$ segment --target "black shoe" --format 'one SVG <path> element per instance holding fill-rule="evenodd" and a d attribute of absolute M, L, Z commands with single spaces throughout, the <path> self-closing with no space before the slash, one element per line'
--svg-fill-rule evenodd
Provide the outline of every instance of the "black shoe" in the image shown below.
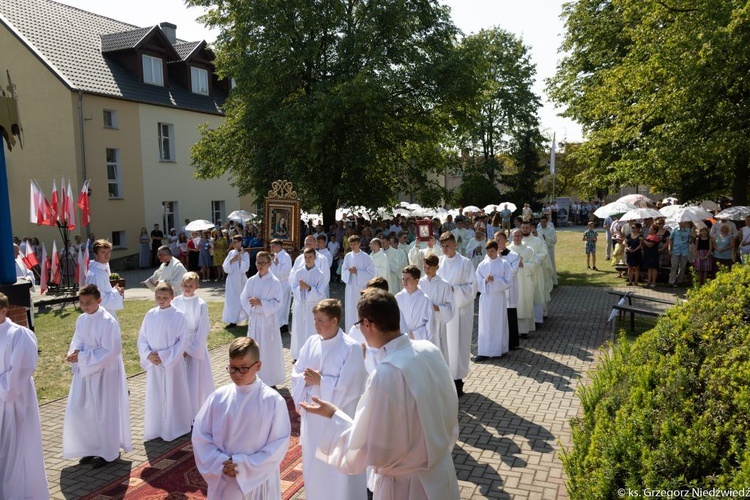
<path fill-rule="evenodd" d="M 282 334 L 285 333 L 289 333 L 289 329 L 288 325 L 284 325 L 280 327 L 280 331 Z"/>
<path fill-rule="evenodd" d="M 488 360 L 489 358 L 488 356 L 484 356 L 478 355 L 474 357 L 473 361 L 476 362 L 482 362 Z"/>
<path fill-rule="evenodd" d="M 464 394 L 463 388 L 464 384 L 463 380 L 458 379 L 460 380 L 454 380 L 454 381 L 456 388 L 457 396 L 461 398 Z"/>
<path fill-rule="evenodd" d="M 597 267 L 595 265 L 593 268 L 594 271 L 598 271 Z"/>
<path fill-rule="evenodd" d="M 96 458 L 98 457 L 94 456 L 84 456 L 79 460 L 79 464 L 85 464 L 89 463 Z"/>
<path fill-rule="evenodd" d="M 233 328 L 237 326 L 237 324 L 235 323 L 230 323 L 225 326 L 225 329 Z"/>
<path fill-rule="evenodd" d="M 95 457 L 94 459 L 89 462 L 90 468 L 93 470 L 103 467 L 113 462 L 108 462 L 108 461 L 101 457 Z"/>

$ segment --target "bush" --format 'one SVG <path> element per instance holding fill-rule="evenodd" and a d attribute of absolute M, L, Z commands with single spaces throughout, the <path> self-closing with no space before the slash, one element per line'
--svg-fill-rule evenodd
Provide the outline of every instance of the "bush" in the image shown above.
<path fill-rule="evenodd" d="M 716 279 L 693 291 L 687 303 L 673 308 L 655 326 L 632 343 L 621 337 L 592 373 L 590 383 L 578 389 L 584 415 L 572 421 L 573 447 L 563 454 L 563 463 L 569 478 L 567 486 L 571 497 L 589 499 L 618 498 L 617 489 L 628 488 L 641 492 L 643 488 L 659 489 L 712 488 L 742 488 L 750 485 L 750 353 L 750 267 L 737 265 L 730 273 L 720 273 Z"/>

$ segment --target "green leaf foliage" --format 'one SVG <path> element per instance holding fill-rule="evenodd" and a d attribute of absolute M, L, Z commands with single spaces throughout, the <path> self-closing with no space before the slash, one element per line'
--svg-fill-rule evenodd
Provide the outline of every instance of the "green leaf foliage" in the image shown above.
<path fill-rule="evenodd" d="M 564 107 L 564 114 L 583 124 L 587 139 L 572 156 L 603 186 L 628 184 L 650 184 L 656 191 L 673 192 L 681 199 L 699 199 L 731 193 L 735 204 L 746 204 L 750 171 L 750 81 L 747 76 L 750 67 L 750 4 L 743 0 L 579 0 L 565 4 L 563 15 L 566 25 L 566 34 L 561 49 L 565 54 L 554 77 L 547 82 L 551 98 Z"/>
<path fill-rule="evenodd" d="M 643 488 L 659 489 L 706 488 L 747 488 L 750 477 L 750 331 L 750 266 L 735 265 L 731 272 L 722 273 L 714 280 L 692 292 L 686 304 L 673 307 L 654 327 L 631 344 L 621 338 L 592 374 L 590 383 L 578 389 L 584 415 L 572 422 L 573 446 L 563 457 L 571 497 L 582 499 L 618 498 L 617 489 L 628 488 L 641 492 Z"/>

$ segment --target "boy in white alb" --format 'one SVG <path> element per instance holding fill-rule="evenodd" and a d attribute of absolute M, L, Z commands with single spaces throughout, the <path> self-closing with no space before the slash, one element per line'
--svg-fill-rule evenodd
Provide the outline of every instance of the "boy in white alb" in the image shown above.
<path fill-rule="evenodd" d="M 188 272 L 183 275 L 181 287 L 183 293 L 172 301 L 173 306 L 184 313 L 187 322 L 186 341 L 186 368 L 191 397 L 192 417 L 196 415 L 206 399 L 215 389 L 207 344 L 207 340 L 210 328 L 207 303 L 196 294 L 201 280 L 196 272 Z"/>
<path fill-rule="evenodd" d="M 446 362 L 449 363 L 449 359 L 446 324 L 453 318 L 455 311 L 455 300 L 451 285 L 437 274 L 439 267 L 439 259 L 437 255 L 428 255 L 424 260 L 424 267 L 425 275 L 420 278 L 419 287 L 431 300 L 433 307 L 430 329 L 433 333 L 432 341 L 440 350 Z"/>
<path fill-rule="evenodd" d="M 309 338 L 315 335 L 316 329 L 313 318 L 313 307 L 319 302 L 325 298 L 325 283 L 323 273 L 315 264 L 317 254 L 314 249 L 306 248 L 303 253 L 305 265 L 296 271 L 292 281 L 294 301 L 294 309 L 292 317 L 292 323 L 290 353 L 294 360 L 298 359 L 300 350 Z"/>
<path fill-rule="evenodd" d="M 38 362 L 38 345 L 35 335 L 28 329 L 14 323 L 8 318 L 9 304 L 8 297 L 0 292 L 0 382 L 0 464 L 0 492 L 3 498 L 17 498 L 27 500 L 48 500 L 50 496 L 46 478 L 39 411 L 36 392 L 32 376 Z"/>
<path fill-rule="evenodd" d="M 413 340 L 424 340 L 433 341 L 433 331 L 429 328 L 431 324 L 433 308 L 431 300 L 418 286 L 421 273 L 415 265 L 408 265 L 402 271 L 402 281 L 404 288 L 395 296 L 400 310 L 400 323 L 402 332 L 406 334 Z"/>
<path fill-rule="evenodd" d="M 171 305 L 174 295 L 172 287 L 168 282 L 160 282 L 154 290 L 156 307 L 147 312 L 141 326 L 138 338 L 138 349 L 141 367 L 147 372 L 143 439 L 147 440 L 159 438 L 169 442 L 191 431 L 193 416 L 190 390 L 188 384 L 185 358 L 184 354 L 187 346 L 187 322 L 184 314 Z"/>
<path fill-rule="evenodd" d="M 346 284 L 345 295 L 345 323 L 347 331 L 357 320 L 356 306 L 360 295 L 361 290 L 365 288 L 367 282 L 375 276 L 375 268 L 371 257 L 360 250 L 361 242 L 360 237 L 356 235 L 351 235 L 348 240 L 351 248 L 351 252 L 347 253 L 342 264 L 342 281 Z"/>
<path fill-rule="evenodd" d="M 208 498 L 219 499 L 244 499 L 261 500 L 281 498 L 280 465 L 288 449 L 291 427 L 287 406 L 282 396 L 263 382 L 258 375 L 262 365 L 258 345 L 252 338 L 242 337 L 234 340 L 229 346 L 229 364 L 227 368 L 233 383 L 221 387 L 211 394 L 196 417 L 192 435 L 192 443 L 197 467 L 208 485 Z"/>
<path fill-rule="evenodd" d="M 512 268 L 506 260 L 498 256 L 498 245 L 496 241 L 490 240 L 486 244 L 487 259 L 483 260 L 477 268 L 476 273 L 477 286 L 480 293 L 478 329 L 477 355 L 474 360 L 478 362 L 494 357 L 499 357 L 509 351 L 509 332 L 507 310 L 506 290 L 510 289 L 512 278 Z"/>
<path fill-rule="evenodd" d="M 335 299 L 325 299 L 314 306 L 313 312 L 317 334 L 307 340 L 293 368 L 291 387 L 293 397 L 298 411 L 302 402 L 311 402 L 313 396 L 332 402 L 348 415 L 353 417 L 360 397 L 364 390 L 368 374 L 365 368 L 361 345 L 342 331 L 339 327 L 342 314 L 341 302 Z M 366 479 L 364 474 L 352 475 L 343 474 L 334 467 L 315 457 L 319 438 L 328 420 L 323 417 L 302 411 L 302 425 L 301 438 L 303 453 L 303 469 L 306 498 L 328 498 L 332 500 L 366 499 Z"/>
<path fill-rule="evenodd" d="M 80 463 L 88 463 L 93 468 L 99 468 L 117 459 L 122 448 L 126 453 L 132 450 L 128 392 L 122 355 L 120 327 L 117 321 L 100 305 L 102 301 L 100 292 L 95 284 L 82 286 L 78 294 L 79 304 L 83 313 L 78 318 L 66 360 L 72 365 L 73 376 L 66 407 L 63 430 L 63 457 L 67 459 L 81 458 Z"/>
<path fill-rule="evenodd" d="M 94 259 L 90 264 L 85 280 L 85 284 L 95 284 L 98 288 L 102 299 L 101 306 L 106 310 L 117 320 L 117 315 L 116 311 L 123 309 L 123 302 L 124 290 L 118 285 L 112 287 L 110 281 L 110 271 L 109 262 L 112 250 L 111 242 L 101 239 L 94 242 L 92 248 Z"/>
<path fill-rule="evenodd" d="M 375 275 L 382 277 L 388 280 L 390 276 L 390 265 L 388 257 L 385 251 L 380 248 L 382 244 L 380 238 L 373 238 L 370 242 L 370 246 L 371 252 L 370 257 L 372 258 L 375 269 Z"/>
<path fill-rule="evenodd" d="M 250 266 L 250 258 L 248 253 L 243 250 L 242 245 L 242 237 L 236 234 L 232 239 L 232 248 L 227 255 L 222 265 L 223 269 L 226 274 L 225 291 L 225 302 L 222 315 L 222 321 L 228 323 L 228 327 L 234 327 L 238 323 L 244 321 L 247 317 L 246 313 L 239 300 L 239 296 L 248 280 L 246 274 Z"/>

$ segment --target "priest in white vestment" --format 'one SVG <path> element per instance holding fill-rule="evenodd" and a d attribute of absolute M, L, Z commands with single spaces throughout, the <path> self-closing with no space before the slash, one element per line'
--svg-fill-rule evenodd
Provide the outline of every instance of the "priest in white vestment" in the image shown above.
<path fill-rule="evenodd" d="M 398 236 L 391 236 L 390 239 L 391 245 L 396 245 L 388 248 L 383 247 L 388 256 L 390 273 L 387 279 L 389 286 L 389 292 L 395 295 L 402 289 L 401 276 L 401 270 L 408 265 L 408 257 L 401 251 L 397 248 L 398 242 Z"/>
<path fill-rule="evenodd" d="M 447 232 L 441 235 L 440 241 L 444 254 L 440 259 L 439 264 L 438 274 L 451 284 L 456 305 L 456 312 L 454 316 L 447 324 L 447 336 L 450 370 L 456 385 L 457 392 L 459 396 L 463 395 L 463 380 L 469 373 L 470 369 L 471 347 L 474 313 L 474 302 L 477 291 L 475 272 L 471 261 L 457 252 L 454 235 Z"/>
<path fill-rule="evenodd" d="M 541 324 L 543 320 L 550 298 L 549 292 L 552 290 L 552 284 L 547 280 L 551 273 L 544 268 L 549 265 L 549 258 L 546 244 L 542 240 L 531 233 L 531 224 L 524 222 L 521 226 L 521 231 L 523 235 L 523 243 L 534 250 L 534 264 L 536 264 L 534 269 L 535 279 L 534 316 L 535 322 Z"/>
<path fill-rule="evenodd" d="M 32 331 L 13 322 L 8 318 L 9 304 L 8 298 L 0 292 L 0 490 L 2 498 L 33 500 L 46 500 L 50 498 L 48 484 L 46 477 L 39 410 L 36 391 L 32 375 L 38 363 L 38 346 L 36 338 Z"/>
<path fill-rule="evenodd" d="M 370 246 L 371 252 L 370 256 L 373 261 L 375 269 L 375 276 L 379 276 L 385 278 L 387 281 L 390 277 L 390 264 L 388 256 L 382 248 L 382 244 L 380 238 L 373 238 L 370 242 Z"/>
<path fill-rule="evenodd" d="M 498 255 L 498 243 L 492 240 L 486 243 L 487 258 L 480 263 L 476 271 L 477 286 L 480 293 L 479 306 L 478 326 L 477 355 L 475 361 L 480 362 L 489 358 L 498 357 L 509 351 L 509 329 L 508 325 L 506 291 L 511 287 L 512 271 L 510 264 Z"/>
<path fill-rule="evenodd" d="M 232 239 L 232 248 L 228 253 L 222 265 L 223 269 L 226 274 L 225 287 L 225 301 L 222 316 L 222 321 L 231 327 L 247 319 L 247 314 L 240 301 L 240 296 L 248 279 L 246 274 L 250 267 L 250 256 L 242 247 L 242 237 L 236 234 Z"/>
<path fill-rule="evenodd" d="M 200 279 L 196 272 L 188 272 L 183 277 L 181 285 L 183 293 L 173 300 L 172 305 L 185 314 L 187 325 L 186 352 L 186 369 L 191 395 L 192 416 L 195 417 L 207 398 L 215 389 L 207 342 L 210 326 L 207 303 L 195 293 L 199 287 Z"/>
<path fill-rule="evenodd" d="M 461 255 L 468 257 L 466 253 L 466 246 L 470 240 L 474 237 L 474 231 L 466 226 L 471 224 L 465 221 L 466 220 L 456 221 L 456 228 L 451 231 L 456 242 L 457 252 Z"/>
<path fill-rule="evenodd" d="M 433 332 L 430 328 L 432 319 L 432 303 L 429 297 L 418 287 L 421 273 L 417 267 L 409 264 L 402 272 L 402 282 L 405 288 L 395 296 L 400 310 L 400 325 L 401 331 L 409 336 L 413 340 L 426 340 L 433 342 Z"/>
<path fill-rule="evenodd" d="M 116 311 L 123 309 L 124 305 L 123 302 L 124 290 L 118 285 L 112 287 L 110 281 L 110 271 L 109 262 L 112 250 L 111 242 L 101 239 L 95 241 L 92 247 L 94 259 L 89 265 L 85 280 L 85 284 L 93 284 L 97 286 L 100 292 L 102 300 L 101 307 L 107 310 L 117 321 L 117 315 Z"/>
<path fill-rule="evenodd" d="M 556 270 L 555 249 L 557 242 L 557 237 L 556 230 L 553 224 L 549 222 L 547 216 L 543 215 L 540 220 L 540 222 L 537 227 L 537 231 L 538 237 L 542 238 L 547 247 L 552 273 L 552 282 L 553 286 L 558 286 L 558 279 Z"/>
<path fill-rule="evenodd" d="M 422 273 L 424 269 L 424 259 L 429 255 L 435 255 L 439 257 L 443 255 L 442 249 L 436 241 L 434 236 L 431 236 L 429 240 L 425 242 L 416 241 L 409 251 L 409 264 L 416 266 Z"/>
<path fill-rule="evenodd" d="M 120 327 L 117 321 L 101 306 L 101 295 L 96 285 L 84 285 L 79 292 L 79 305 L 83 313 L 78 318 L 66 360 L 71 364 L 73 376 L 66 407 L 63 429 L 63 457 L 67 459 L 82 458 L 82 463 L 90 462 L 95 469 L 117 459 L 121 449 L 129 453 L 132 449 L 128 392 L 122 355 Z"/>
<path fill-rule="evenodd" d="M 345 320 L 346 330 L 349 330 L 356 321 L 356 305 L 360 297 L 360 293 L 365 287 L 368 281 L 375 276 L 375 268 L 372 260 L 370 256 L 362 251 L 360 247 L 361 243 L 359 236 L 354 235 L 349 237 L 349 243 L 352 250 L 345 255 L 342 267 L 342 281 L 346 284 L 345 293 Z"/>
<path fill-rule="evenodd" d="M 309 338 L 316 335 L 316 327 L 313 316 L 313 308 L 317 303 L 326 298 L 325 293 L 325 283 L 323 273 L 315 264 L 317 253 L 314 249 L 306 248 L 303 253 L 305 265 L 296 271 L 292 280 L 292 290 L 294 298 L 294 309 L 292 317 L 290 352 L 293 360 L 297 360 L 301 349 Z"/>
<path fill-rule="evenodd" d="M 520 230 L 511 231 L 513 243 L 507 247 L 520 256 L 523 265 L 519 270 L 517 275 L 518 281 L 518 296 L 517 311 L 519 334 L 524 337 L 529 333 L 535 331 L 534 310 L 535 280 L 535 269 L 537 266 L 533 249 L 523 244 L 523 236 Z"/>
<path fill-rule="evenodd" d="M 339 326 L 342 315 L 342 305 L 337 299 L 326 299 L 315 305 L 313 311 L 317 334 L 307 340 L 293 368 L 291 383 L 292 396 L 299 411 L 301 402 L 311 402 L 313 396 L 332 402 L 350 417 L 354 416 L 358 401 L 364 390 L 368 374 L 365 368 L 361 345 L 342 331 Z M 328 422 L 326 418 L 301 410 L 301 440 L 303 452 L 303 471 L 306 497 L 312 499 L 350 500 L 366 499 L 366 479 L 364 474 L 350 475 L 339 472 L 335 467 L 315 457 L 318 441 Z"/>
<path fill-rule="evenodd" d="M 257 344 L 251 337 L 236 338 L 230 345 L 228 370 L 233 383 L 221 387 L 211 394 L 196 417 L 192 435 L 192 442 L 196 465 L 208 485 L 208 498 L 226 500 L 265 500 L 281 498 L 280 465 L 288 450 L 291 430 L 288 408 L 283 397 L 261 380 L 258 373 L 262 366 Z"/>
<path fill-rule="evenodd" d="M 455 310 L 455 300 L 451 285 L 437 274 L 439 267 L 439 258 L 434 255 L 425 257 L 424 264 L 425 275 L 420 278 L 419 286 L 431 300 L 433 307 L 433 311 L 429 329 L 432 331 L 432 340 L 441 352 L 447 364 L 449 364 L 449 357 L 447 337 L 447 323 L 453 318 Z"/>
<path fill-rule="evenodd" d="M 278 322 L 281 329 L 289 324 L 289 314 L 291 302 L 291 297 L 290 276 L 292 268 L 292 263 L 291 256 L 284 250 L 281 239 L 275 239 L 271 241 L 272 262 L 270 270 L 280 282 L 282 286 L 282 295 L 283 297 L 282 304 L 278 312 Z"/>
<path fill-rule="evenodd" d="M 141 367 L 147 372 L 143 434 L 144 441 L 160 438 L 166 441 L 171 441 L 189 432 L 193 419 L 191 396 L 187 378 L 186 363 L 184 355 L 187 345 L 187 322 L 184 314 L 171 305 L 174 293 L 170 283 L 160 282 L 155 289 L 155 299 L 157 306 L 147 312 L 140 329 L 137 343 Z"/>
<path fill-rule="evenodd" d="M 476 227 L 474 237 L 469 240 L 466 244 L 465 256 L 470 259 L 475 270 L 476 270 L 479 264 L 485 259 L 486 253 L 486 248 L 487 239 L 482 224 L 478 223 Z"/>
<path fill-rule="evenodd" d="M 272 386 L 283 383 L 286 377 L 283 353 L 283 349 L 277 313 L 283 301 L 281 285 L 279 281 L 270 271 L 271 258 L 269 252 L 261 251 L 256 256 L 256 266 L 259 272 L 248 280 L 241 294 L 240 301 L 248 316 L 248 325 L 247 336 L 254 339 L 260 347 L 262 366 L 260 375 L 264 382 Z"/>
<path fill-rule="evenodd" d="M 160 281 L 165 281 L 171 284 L 174 290 L 179 290 L 183 275 L 187 272 L 181 261 L 172 255 L 172 251 L 169 245 L 164 245 L 158 248 L 157 254 L 157 258 L 161 263 L 153 275 L 142 283 L 153 291 Z"/>

